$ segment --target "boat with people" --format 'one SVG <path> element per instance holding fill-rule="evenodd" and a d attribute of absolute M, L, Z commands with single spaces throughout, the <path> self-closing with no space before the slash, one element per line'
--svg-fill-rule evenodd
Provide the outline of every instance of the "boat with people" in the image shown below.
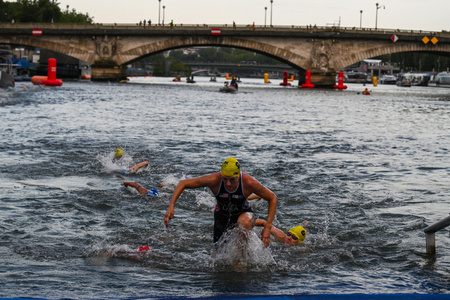
<path fill-rule="evenodd" d="M 238 91 L 238 87 L 236 83 L 235 85 L 228 84 L 228 81 L 225 81 L 224 84 L 224 86 L 219 89 L 219 92 L 228 93 L 236 93 Z"/>
<path fill-rule="evenodd" d="M 427 73 L 404 73 L 398 75 L 397 84 L 397 86 L 427 86 L 429 81 L 431 77 L 431 74 Z"/>
<path fill-rule="evenodd" d="M 450 88 L 450 73 L 447 69 L 447 71 L 441 72 L 437 74 L 431 76 L 431 78 L 429 82 L 428 81 L 428 86 L 439 87 L 446 87 Z"/>
<path fill-rule="evenodd" d="M 398 74 L 396 85 L 399 87 L 411 87 L 411 81 L 409 77 L 405 76 L 403 75 L 405 74 Z"/>
<path fill-rule="evenodd" d="M 189 83 L 196 83 L 195 79 L 194 81 L 194 77 L 192 74 L 191 76 L 186 78 L 186 82 Z"/>

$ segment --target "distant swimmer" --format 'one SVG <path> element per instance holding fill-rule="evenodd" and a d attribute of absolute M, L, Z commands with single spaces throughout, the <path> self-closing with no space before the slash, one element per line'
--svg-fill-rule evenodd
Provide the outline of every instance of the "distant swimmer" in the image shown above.
<path fill-rule="evenodd" d="M 159 195 L 159 191 L 155 188 L 153 188 L 149 190 L 145 188 L 140 184 L 136 182 L 129 182 L 125 181 L 123 182 L 126 187 L 132 187 L 136 189 L 139 193 L 147 196 L 148 197 L 158 197 Z"/>
<path fill-rule="evenodd" d="M 136 173 L 140 168 L 145 167 L 149 165 L 148 161 L 144 161 L 144 162 L 139 163 L 132 167 L 131 168 L 123 167 L 120 169 L 120 173 L 123 175 L 127 175 L 132 173 Z M 116 148 L 114 159 L 113 157 L 113 162 L 115 162 L 123 158 L 124 152 L 122 149 L 118 148 L 117 150 Z"/>
<path fill-rule="evenodd" d="M 251 207 L 247 199 L 248 195 L 255 194 L 264 199 L 268 202 L 268 215 L 267 220 L 261 233 L 261 239 L 265 246 L 270 245 L 270 234 L 276 211 L 277 199 L 276 195 L 253 177 L 241 171 L 239 162 L 235 158 L 231 157 L 223 162 L 220 172 L 205 175 L 195 178 L 181 180 L 176 187 L 174 191 L 169 205 L 164 218 L 165 225 L 169 226 L 169 220 L 173 218 L 175 214 L 174 206 L 177 200 L 185 189 L 193 189 L 203 187 L 208 187 L 215 196 L 217 201 L 214 214 L 214 242 L 217 243 L 225 232 L 237 226 L 248 230 L 252 230 L 256 221 Z"/>

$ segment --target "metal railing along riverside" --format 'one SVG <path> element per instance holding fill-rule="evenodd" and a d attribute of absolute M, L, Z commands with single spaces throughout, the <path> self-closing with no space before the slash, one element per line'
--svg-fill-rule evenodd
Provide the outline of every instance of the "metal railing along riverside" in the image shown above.
<path fill-rule="evenodd" d="M 15 29 L 37 28 L 42 29 L 102 29 L 133 30 L 139 29 L 144 30 L 168 30 L 172 29 L 181 30 L 209 30 L 212 28 L 219 28 L 224 31 L 233 30 L 266 31 L 275 31 L 314 32 L 347 32 L 372 34 L 391 34 L 414 35 L 424 35 L 424 34 L 441 37 L 450 37 L 450 32 L 444 31 L 436 32 L 432 31 L 418 30 L 370 28 L 349 27 L 308 25 L 304 26 L 290 25 L 292 26 L 265 26 L 261 25 L 257 26 L 249 25 L 215 24 L 161 24 L 143 25 L 127 23 L 108 23 L 86 24 L 45 23 L 16 23 L 4 22 L 0 24 L 0 28 Z"/>
<path fill-rule="evenodd" d="M 425 228 L 424 231 L 426 234 L 426 251 L 428 254 L 432 254 L 436 252 L 435 239 L 435 232 L 436 232 L 450 225 L 450 216 L 436 223 Z"/>

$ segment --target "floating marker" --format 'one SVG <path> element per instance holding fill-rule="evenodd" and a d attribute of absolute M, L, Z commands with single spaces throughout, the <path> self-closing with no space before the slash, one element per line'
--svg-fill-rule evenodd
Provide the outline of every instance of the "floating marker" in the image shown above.
<path fill-rule="evenodd" d="M 338 90 L 347 89 L 347 86 L 343 84 L 344 80 L 344 74 L 341 70 L 338 74 L 338 84 L 333 87 L 336 89 L 340 89 Z"/>
<path fill-rule="evenodd" d="M 48 61 L 48 75 L 46 80 L 42 80 L 41 83 L 42 84 L 48 86 L 61 86 L 62 84 L 62 80 L 58 79 L 56 79 L 56 59 L 52 58 L 49 58 Z"/>
<path fill-rule="evenodd" d="M 307 70 L 306 73 L 305 83 L 300 86 L 303 88 L 309 89 L 314 88 L 314 84 L 311 83 L 311 71 Z"/>
<path fill-rule="evenodd" d="M 279 84 L 282 86 L 290 86 L 291 84 L 287 82 L 288 80 L 288 73 L 289 72 L 285 71 L 283 73 L 283 82 Z"/>

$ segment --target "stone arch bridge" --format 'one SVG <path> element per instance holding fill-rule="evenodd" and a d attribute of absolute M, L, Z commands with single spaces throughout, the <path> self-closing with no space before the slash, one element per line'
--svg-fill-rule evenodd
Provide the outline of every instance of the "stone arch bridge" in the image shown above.
<path fill-rule="evenodd" d="M 302 72 L 309 69 L 312 74 L 312 83 L 319 87 L 332 87 L 335 83 L 336 72 L 354 63 L 380 55 L 402 52 L 421 51 L 438 53 L 450 56 L 450 33 L 442 32 L 437 33 L 431 32 L 373 29 L 340 28 L 336 27 L 267 27 L 212 25 L 141 26 L 121 24 L 105 25 L 21 24 L 0 24 L 0 43 L 28 46 L 47 49 L 65 54 L 87 62 L 92 65 L 92 80 L 118 80 L 124 78 L 126 65 L 143 57 L 171 49 L 196 46 L 216 46 L 241 48 L 267 55 L 283 62 Z M 32 31 L 40 28 L 42 35 L 33 35 Z M 391 39 L 394 35 L 399 39 L 395 42 Z M 428 38 L 430 42 L 424 43 L 424 37 Z"/>

